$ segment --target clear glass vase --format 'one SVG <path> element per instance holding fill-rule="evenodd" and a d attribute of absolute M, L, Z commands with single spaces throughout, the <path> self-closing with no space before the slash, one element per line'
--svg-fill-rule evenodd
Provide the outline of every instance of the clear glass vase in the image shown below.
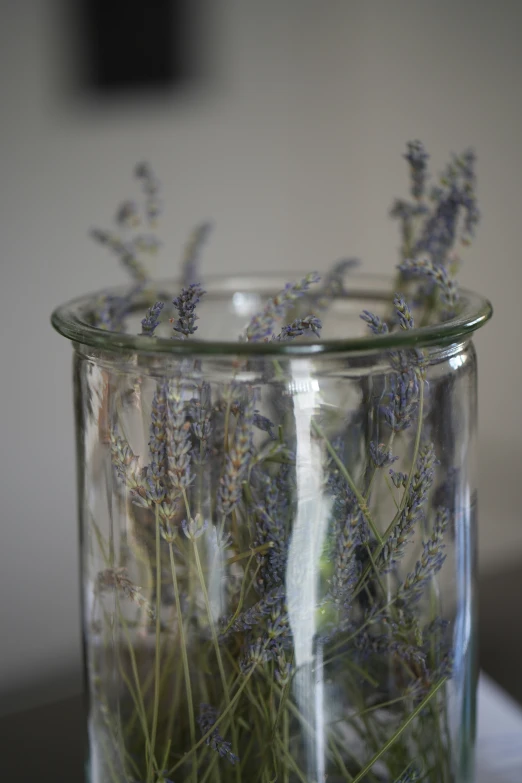
<path fill-rule="evenodd" d="M 96 327 L 93 315 L 100 301 L 96 296 L 76 300 L 53 313 L 53 325 L 74 343 L 74 378 L 78 449 L 83 619 L 89 738 L 88 781 L 92 783 L 272 783 L 390 783 L 421 780 L 433 783 L 470 783 L 473 779 L 476 668 L 475 619 L 476 514 L 475 457 L 476 423 L 476 358 L 470 334 L 490 317 L 490 303 L 463 291 L 459 315 L 444 323 L 369 338 L 358 314 L 364 309 L 386 315 L 391 308 L 390 281 L 354 275 L 349 294 L 338 293 L 326 304 L 317 293 L 305 305 L 321 310 L 326 338 L 312 342 L 237 342 L 237 337 L 268 295 L 282 288 L 283 278 L 210 280 L 200 311 L 198 339 L 174 340 L 167 318 L 157 337 L 135 336 L 146 307 L 159 298 L 170 302 L 179 290 L 172 282 L 133 294 L 115 290 L 105 302 L 127 301 L 117 334 Z"/>

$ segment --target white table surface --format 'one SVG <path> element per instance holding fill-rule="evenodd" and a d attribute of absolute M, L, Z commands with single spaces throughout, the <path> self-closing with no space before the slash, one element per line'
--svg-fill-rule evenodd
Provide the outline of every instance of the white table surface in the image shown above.
<path fill-rule="evenodd" d="M 478 692 L 477 774 L 475 783 L 522 783 L 522 708 L 486 675 L 481 674 Z"/>

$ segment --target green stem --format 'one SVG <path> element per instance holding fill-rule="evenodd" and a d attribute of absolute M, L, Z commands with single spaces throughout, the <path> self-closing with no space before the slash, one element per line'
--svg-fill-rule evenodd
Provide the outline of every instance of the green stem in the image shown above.
<path fill-rule="evenodd" d="M 353 777 L 347 770 L 341 755 L 338 750 L 332 738 L 330 738 L 328 742 L 331 751 L 333 755 L 338 766 L 339 770 L 344 778 L 350 783 L 353 781 Z"/>
<path fill-rule="evenodd" d="M 381 539 L 373 555 L 376 562 L 382 552 L 399 519 L 405 507 L 408 500 L 409 492 L 413 478 L 420 448 L 420 441 L 421 437 L 424 399 L 424 384 L 423 377 L 421 374 L 421 382 L 419 396 L 418 423 L 415 440 L 411 466 L 405 488 L 397 511 Z M 373 565 L 371 562 L 364 569 L 354 589 L 353 597 L 355 598 L 361 590 L 368 575 L 372 569 Z"/>
<path fill-rule="evenodd" d="M 225 561 L 225 565 L 230 565 L 243 559 L 250 558 L 250 559 L 256 554 L 260 554 L 265 552 L 274 547 L 273 542 L 268 542 L 255 548 L 251 548 L 247 551 L 242 552 L 229 558 Z M 248 564 L 247 569 L 248 571 Z"/>
<path fill-rule="evenodd" d="M 359 783 L 375 764 L 395 743 L 413 721 L 425 708 L 447 680 L 447 677 L 443 677 L 429 692 L 416 708 L 412 711 L 408 717 L 399 728 L 392 736 L 377 752 L 372 758 L 357 775 L 353 780 L 353 783 Z"/>
<path fill-rule="evenodd" d="M 285 749 L 288 754 L 289 751 L 289 718 L 287 710 L 285 708 L 283 715 L 283 744 Z M 287 764 L 283 766 L 283 783 L 289 783 L 289 776 Z"/>
<path fill-rule="evenodd" d="M 244 678 L 240 686 L 228 705 L 218 717 L 214 724 L 210 728 L 190 750 L 186 752 L 182 758 L 168 771 L 167 776 L 169 777 L 189 758 L 200 748 L 224 720 L 232 710 L 238 701 L 247 685 L 256 667 L 255 663 L 248 673 Z"/>
<path fill-rule="evenodd" d="M 140 716 L 147 750 L 147 754 L 149 758 L 149 763 L 152 763 L 153 757 L 152 746 L 148 731 L 146 712 L 142 696 L 139 676 L 137 664 L 133 646 L 126 621 L 119 605 L 119 601 L 117 598 L 119 616 L 127 643 L 129 651 L 129 655 L 131 662 L 131 666 L 136 686 L 136 691 L 135 698 Z M 122 672 L 122 676 L 126 679 L 126 675 Z M 130 694 L 133 695 L 133 690 Z"/>
<path fill-rule="evenodd" d="M 300 769 L 292 756 L 288 751 L 279 737 L 277 737 L 277 743 L 285 758 L 287 762 L 286 767 L 289 766 L 291 767 L 301 782 L 302 783 L 309 783 L 307 778 Z"/>
<path fill-rule="evenodd" d="M 376 525 L 370 513 L 366 500 L 356 486 L 352 478 L 336 451 L 319 424 L 314 420 L 312 420 L 312 427 L 315 431 L 317 435 L 323 439 L 327 449 L 342 475 L 348 483 L 358 502 L 361 511 L 379 545 L 382 543 L 382 537 L 378 530 Z"/>
<path fill-rule="evenodd" d="M 240 594 L 237 607 L 229 622 L 226 627 L 221 631 L 222 635 L 226 634 L 227 632 L 234 623 L 241 611 L 243 605 L 244 599 L 246 592 L 246 576 L 248 572 L 253 556 L 252 554 L 247 564 L 244 577 L 241 586 Z"/>
<path fill-rule="evenodd" d="M 179 589 L 175 565 L 172 543 L 169 542 L 169 553 L 173 583 L 176 607 L 181 644 L 181 650 L 186 690 L 189 727 L 191 744 L 194 745 L 196 741 L 195 719 L 189 666 L 183 617 L 182 616 Z M 195 753 L 192 758 L 192 777 L 193 783 L 197 783 L 197 756 Z"/>
<path fill-rule="evenodd" d="M 155 516 L 156 540 L 156 617 L 155 640 L 155 665 L 154 688 L 154 699 L 153 718 L 151 736 L 151 751 L 149 760 L 148 775 L 147 780 L 153 783 L 153 759 L 155 755 L 155 750 L 159 708 L 160 688 L 161 643 L 161 554 L 160 545 L 161 539 L 159 517 L 159 505 L 156 503 Z"/>

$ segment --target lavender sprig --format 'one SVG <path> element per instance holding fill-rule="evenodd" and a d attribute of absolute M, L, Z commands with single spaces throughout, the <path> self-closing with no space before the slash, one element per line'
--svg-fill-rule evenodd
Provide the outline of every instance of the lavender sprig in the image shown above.
<path fill-rule="evenodd" d="M 417 140 L 408 142 L 407 147 L 407 151 L 404 156 L 410 165 L 411 183 L 411 192 L 413 197 L 418 200 L 424 195 L 427 175 L 427 163 L 429 156 L 422 142 Z"/>
<path fill-rule="evenodd" d="M 424 542 L 421 557 L 417 562 L 413 571 L 409 573 L 399 589 L 398 596 L 404 600 L 416 600 L 420 599 L 429 580 L 440 571 L 445 560 L 446 556 L 443 551 L 445 547 L 444 542 L 444 535 L 448 526 L 449 516 L 447 509 L 438 509 L 435 520 L 431 537 Z"/>
<path fill-rule="evenodd" d="M 320 276 L 316 273 L 312 272 L 300 281 L 293 283 L 288 283 L 283 290 L 269 300 L 262 311 L 251 319 L 245 333 L 246 340 L 250 342 L 259 342 L 270 338 L 277 320 L 283 317 L 291 305 L 299 298 L 306 294 L 312 284 L 316 283 L 320 280 Z"/>
<path fill-rule="evenodd" d="M 253 436 L 252 429 L 255 410 L 256 395 L 252 392 L 242 414 L 237 421 L 233 444 L 226 458 L 224 471 L 221 477 L 218 492 L 217 506 L 218 512 L 222 517 L 230 514 L 239 502 L 241 495 L 241 482 L 246 472 L 251 455 Z"/>
<path fill-rule="evenodd" d="M 414 320 L 410 309 L 403 295 L 399 293 L 396 293 L 394 299 L 394 304 L 395 310 L 400 327 L 404 330 L 410 330 L 414 328 Z"/>
<path fill-rule="evenodd" d="M 410 767 L 400 775 L 393 783 L 420 783 L 421 779 L 421 774 L 417 767 Z"/>
<path fill-rule="evenodd" d="M 385 444 L 381 443 L 370 442 L 369 446 L 370 458 L 375 468 L 383 468 L 392 464 L 399 458 L 393 455 L 391 449 L 386 447 Z"/>
<path fill-rule="evenodd" d="M 389 404 L 383 407 L 383 415 L 390 428 L 397 433 L 402 431 L 410 427 L 418 407 L 419 397 L 420 383 L 417 373 L 411 369 L 391 375 L 390 382 L 390 390 L 388 394 Z"/>
<path fill-rule="evenodd" d="M 141 608 L 145 609 L 151 619 L 155 619 L 156 613 L 154 607 L 150 603 L 143 595 L 140 587 L 136 585 L 128 578 L 126 569 L 123 567 L 119 568 L 109 568 L 98 573 L 97 581 L 98 587 L 102 591 L 108 588 L 115 588 L 122 592 L 123 595 Z"/>
<path fill-rule="evenodd" d="M 424 505 L 433 483 L 436 460 L 433 445 L 427 444 L 421 448 L 417 464 L 417 469 L 413 475 L 405 506 L 400 515 L 395 526 L 383 548 L 380 559 L 384 571 L 388 570 L 402 558 L 406 546 L 413 533 L 414 527 L 424 515 Z"/>
<path fill-rule="evenodd" d="M 401 263 L 398 267 L 402 272 L 407 273 L 430 280 L 437 286 L 440 292 L 441 299 L 448 308 L 454 309 L 458 302 L 459 295 L 457 282 L 451 277 L 447 269 L 443 266 L 434 264 L 429 258 L 416 259 L 418 260 L 408 259 Z"/>
<path fill-rule="evenodd" d="M 200 268 L 200 258 L 203 246 L 207 240 L 213 225 L 209 222 L 203 222 L 196 226 L 193 230 L 185 247 L 182 264 L 182 278 L 184 286 L 187 287 L 196 283 L 201 279 Z"/>
<path fill-rule="evenodd" d="M 409 663 L 413 663 L 422 673 L 426 673 L 426 656 L 422 649 L 402 641 L 395 639 L 388 634 L 373 635 L 365 631 L 356 636 L 354 640 L 354 647 L 362 654 L 363 659 L 372 656 L 393 655 Z"/>
<path fill-rule="evenodd" d="M 266 620 L 274 610 L 285 601 L 285 587 L 281 585 L 268 591 L 264 595 L 258 602 L 248 609 L 244 611 L 231 623 L 231 618 L 222 622 L 225 630 L 220 637 L 222 641 L 226 639 L 232 634 L 242 632 L 247 632 L 255 628 Z"/>
<path fill-rule="evenodd" d="M 192 446 L 190 436 L 190 425 L 187 421 L 187 413 L 183 398 L 182 386 L 180 381 L 173 381 L 168 384 L 167 394 L 166 423 L 167 430 L 166 449 L 168 471 L 168 477 L 174 490 L 182 492 L 190 486 L 194 478 L 191 468 L 191 452 Z"/>
<path fill-rule="evenodd" d="M 150 307 L 145 318 L 141 322 L 143 335 L 152 337 L 159 324 L 159 316 L 164 306 L 163 302 L 159 301 Z"/>
<path fill-rule="evenodd" d="M 373 333 L 379 335 L 388 333 L 389 329 L 387 324 L 380 317 L 373 313 L 367 310 L 363 310 L 361 314 L 360 313 L 360 318 L 365 321 Z"/>
<path fill-rule="evenodd" d="M 306 332 L 309 331 L 313 332 L 316 336 L 320 337 L 320 333 L 322 328 L 322 323 L 320 319 L 311 315 L 304 318 L 299 318 L 295 320 L 290 324 L 284 327 L 278 335 L 272 337 L 272 340 L 279 341 L 286 341 L 301 336 Z"/>
<path fill-rule="evenodd" d="M 166 388 L 165 383 L 158 383 L 155 392 L 152 403 L 149 447 L 151 458 L 147 471 L 148 498 L 154 503 L 160 503 L 164 500 L 166 492 L 166 459 L 167 455 L 166 432 L 166 417 L 167 413 Z"/>
<path fill-rule="evenodd" d="M 198 328 L 194 323 L 199 318 L 195 313 L 195 309 L 201 298 L 206 293 L 202 288 L 199 283 L 194 283 L 183 289 L 180 295 L 172 301 L 178 313 L 178 319 L 174 321 L 173 330 L 178 333 L 177 339 L 185 339 L 190 335 L 194 334 Z"/>
<path fill-rule="evenodd" d="M 257 556 L 260 568 L 256 583 L 256 589 L 261 593 L 265 593 L 273 588 L 283 584 L 285 575 L 288 552 L 288 536 L 286 527 L 289 505 L 289 465 L 282 465 L 276 477 L 261 474 L 259 478 L 260 486 L 256 493 L 258 500 L 255 510 L 258 517 L 256 546 L 271 544 L 270 549 L 265 554 Z"/>
<path fill-rule="evenodd" d="M 206 744 L 216 751 L 223 758 L 227 758 L 233 765 L 239 761 L 239 757 L 232 752 L 232 747 L 230 742 L 224 740 L 221 736 L 217 727 L 206 740 Z M 219 718 L 219 713 L 215 708 L 208 704 L 200 704 L 200 714 L 197 720 L 203 735 L 207 734 Z"/>

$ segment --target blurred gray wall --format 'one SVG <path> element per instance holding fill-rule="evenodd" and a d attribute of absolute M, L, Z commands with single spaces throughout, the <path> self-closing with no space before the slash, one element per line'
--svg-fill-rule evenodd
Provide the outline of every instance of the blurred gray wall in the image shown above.
<path fill-rule="evenodd" d="M 156 266 L 158 276 L 175 273 L 188 230 L 198 219 L 212 217 L 217 225 L 206 255 L 208 269 L 223 271 L 269 269 L 309 270 L 347 254 L 360 255 L 369 271 L 387 271 L 396 263 L 397 231 L 386 215 L 392 196 L 406 193 L 406 166 L 401 157 L 406 140 L 420 137 L 432 153 L 435 170 L 443 165 L 448 154 L 472 144 L 479 154 L 479 195 L 484 218 L 461 277 L 464 284 L 488 295 L 496 307 L 495 319 L 477 338 L 480 366 L 480 560 L 483 570 L 495 570 L 522 558 L 522 526 L 520 520 L 521 435 L 521 359 L 520 316 L 522 261 L 520 248 L 522 159 L 522 3 L 516 0 L 198 0 L 201 54 L 207 76 L 194 90 L 168 97 L 96 104 L 71 93 L 70 66 L 75 44 L 60 4 L 42 0 L 1 1 L 0 52 L 0 338 L 1 342 L 0 467 L 0 709 L 7 711 L 79 688 L 80 662 L 74 452 L 69 346 L 47 323 L 52 307 L 71 296 L 125 280 L 115 261 L 90 242 L 85 233 L 91 224 L 107 225 L 118 200 L 134 193 L 130 170 L 138 159 L 149 158 L 163 179 L 167 217 L 163 220 L 164 251 Z"/>

